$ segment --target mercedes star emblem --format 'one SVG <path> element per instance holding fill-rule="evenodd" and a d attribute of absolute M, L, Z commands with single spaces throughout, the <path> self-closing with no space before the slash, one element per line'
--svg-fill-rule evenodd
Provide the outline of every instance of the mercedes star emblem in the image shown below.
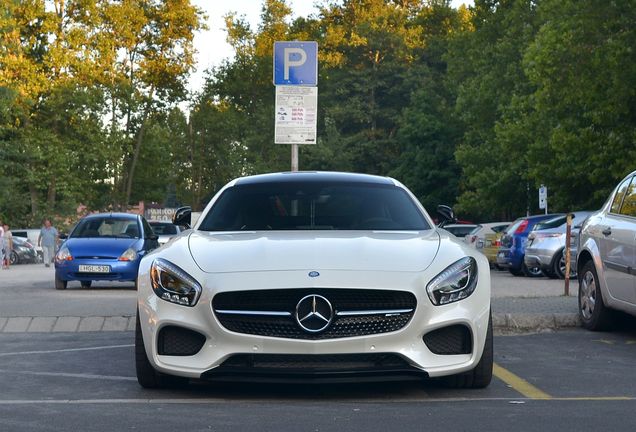
<path fill-rule="evenodd" d="M 326 298 L 319 295 L 312 294 L 304 297 L 299 301 L 296 307 L 296 312 L 295 316 L 297 321 L 301 328 L 310 333 L 317 333 L 326 329 L 333 319 L 333 309 L 331 304 Z"/>

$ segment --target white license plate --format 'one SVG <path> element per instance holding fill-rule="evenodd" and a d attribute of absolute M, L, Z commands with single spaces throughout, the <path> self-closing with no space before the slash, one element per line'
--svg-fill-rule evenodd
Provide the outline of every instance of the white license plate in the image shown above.
<path fill-rule="evenodd" d="M 106 265 L 79 265 L 79 272 L 90 273 L 110 273 L 110 266 Z"/>

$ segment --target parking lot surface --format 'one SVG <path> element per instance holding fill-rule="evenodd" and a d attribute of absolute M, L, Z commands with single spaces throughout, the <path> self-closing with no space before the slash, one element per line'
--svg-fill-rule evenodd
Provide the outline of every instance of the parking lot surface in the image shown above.
<path fill-rule="evenodd" d="M 448 390 L 433 380 L 395 383 L 337 384 L 302 383 L 293 385 L 193 383 L 184 388 L 171 390 L 144 390 L 135 381 L 132 332 L 121 332 L 0 335 L 0 431 L 93 430 L 97 431 L 128 430 L 287 430 L 291 431 L 340 430 L 476 430 L 564 430 L 602 428 L 606 430 L 635 430 L 636 389 L 633 372 L 633 360 L 636 355 L 636 333 L 627 326 L 612 333 L 594 333 L 581 330 L 543 334 L 500 336 L 495 339 L 495 378 L 488 388 L 481 390 Z"/>

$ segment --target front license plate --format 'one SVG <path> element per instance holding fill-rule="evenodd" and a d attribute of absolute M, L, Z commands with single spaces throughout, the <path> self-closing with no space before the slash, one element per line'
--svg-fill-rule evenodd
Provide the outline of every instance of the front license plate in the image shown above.
<path fill-rule="evenodd" d="M 79 272 L 90 273 L 110 273 L 110 266 L 106 265 L 79 265 Z"/>

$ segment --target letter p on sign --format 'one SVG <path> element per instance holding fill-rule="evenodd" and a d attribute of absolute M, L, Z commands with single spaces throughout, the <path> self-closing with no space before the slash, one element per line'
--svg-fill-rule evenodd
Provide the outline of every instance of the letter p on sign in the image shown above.
<path fill-rule="evenodd" d="M 299 67 L 305 64 L 307 59 L 307 55 L 305 51 L 300 48 L 295 48 L 289 47 L 284 49 L 284 79 L 289 81 L 289 71 L 290 67 Z M 291 59 L 294 58 L 294 60 Z"/>
<path fill-rule="evenodd" d="M 274 70 L 273 77 L 274 85 L 284 85 L 317 86 L 317 42 L 313 41 L 296 41 L 292 42 L 274 42 L 273 69 Z"/>

